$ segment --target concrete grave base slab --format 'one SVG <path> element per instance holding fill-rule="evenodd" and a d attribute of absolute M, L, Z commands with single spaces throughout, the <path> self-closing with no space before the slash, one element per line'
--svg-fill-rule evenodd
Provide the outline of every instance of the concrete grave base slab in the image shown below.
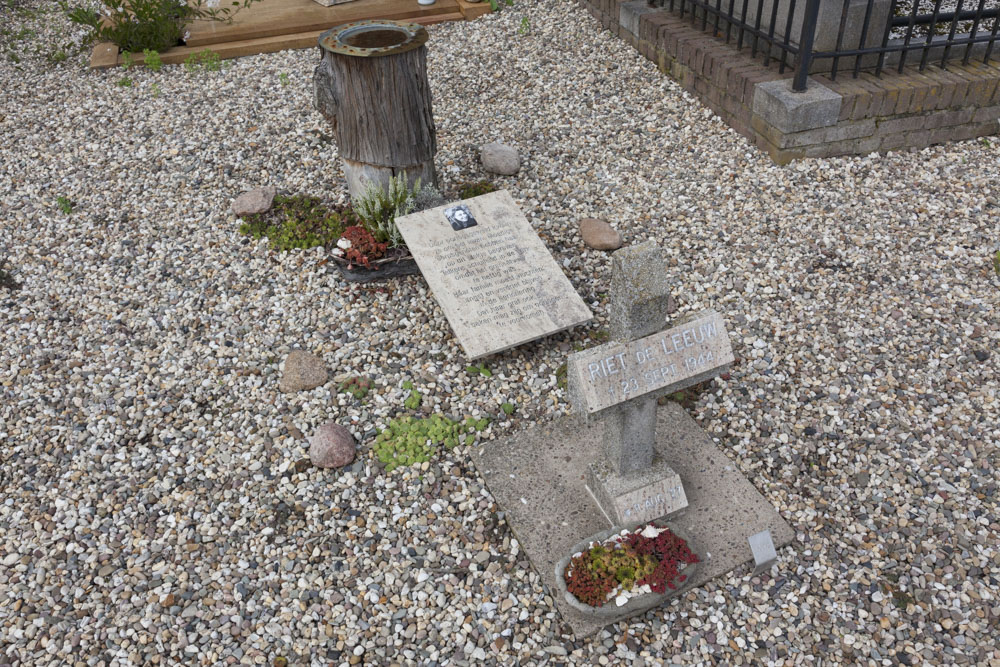
<path fill-rule="evenodd" d="M 581 426 L 576 417 L 567 417 L 476 448 L 471 457 L 501 507 L 520 544 L 554 596 L 555 605 L 576 636 L 586 636 L 627 616 L 596 619 L 587 617 L 556 595 L 555 565 L 575 543 L 610 527 L 585 485 L 588 467 L 601 453 L 602 425 Z M 790 543 L 795 535 L 790 527 L 703 430 L 680 406 L 672 403 L 658 408 L 656 453 L 682 478 L 689 505 L 670 517 L 670 521 L 689 535 L 697 550 L 710 556 L 693 581 L 695 587 L 753 560 L 747 537 L 769 529 L 778 548 Z"/>

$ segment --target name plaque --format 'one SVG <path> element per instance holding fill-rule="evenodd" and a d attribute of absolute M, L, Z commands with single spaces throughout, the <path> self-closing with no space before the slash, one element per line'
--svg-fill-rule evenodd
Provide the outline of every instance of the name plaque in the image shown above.
<path fill-rule="evenodd" d="M 647 393 L 673 387 L 682 388 L 722 373 L 735 360 L 722 316 L 710 310 L 678 326 L 628 343 L 612 342 L 571 355 L 567 365 L 567 372 L 575 375 L 580 389 L 574 400 L 581 404 L 577 407 L 591 414 Z"/>
<path fill-rule="evenodd" d="M 589 321 L 593 315 L 508 192 L 499 191 L 397 218 L 396 223 L 431 290 L 453 330 L 468 359 L 478 359 Z"/>

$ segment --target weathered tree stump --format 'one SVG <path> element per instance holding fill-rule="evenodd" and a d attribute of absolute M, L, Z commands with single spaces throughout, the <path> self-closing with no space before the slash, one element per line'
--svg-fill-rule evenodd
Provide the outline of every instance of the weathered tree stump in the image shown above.
<path fill-rule="evenodd" d="M 365 20 L 337 26 L 325 32 L 320 38 L 321 61 L 314 73 L 315 106 L 332 125 L 351 196 L 357 198 L 363 194 L 368 183 L 373 181 L 387 188 L 390 177 L 404 174 L 411 185 L 418 177 L 423 185 L 437 185 L 433 161 L 436 150 L 436 135 L 432 112 L 431 94 L 426 71 L 426 29 L 419 25 L 393 21 L 377 21 Z"/>

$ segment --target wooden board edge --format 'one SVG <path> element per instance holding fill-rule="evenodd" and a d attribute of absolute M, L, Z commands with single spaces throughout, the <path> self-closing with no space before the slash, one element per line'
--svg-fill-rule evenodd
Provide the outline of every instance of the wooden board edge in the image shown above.
<path fill-rule="evenodd" d="M 465 19 L 470 21 L 490 13 L 492 11 L 488 0 L 483 0 L 480 2 L 470 2 L 467 0 L 457 0 L 461 11 Z"/>
<path fill-rule="evenodd" d="M 207 50 L 218 54 L 220 59 L 229 59 L 264 53 L 270 53 L 288 49 L 302 49 L 318 47 L 318 41 L 323 29 L 285 35 L 281 35 L 195 46 L 178 46 L 159 54 L 162 64 L 183 64 L 190 56 Z M 106 69 L 122 64 L 118 47 L 111 43 L 102 43 L 95 46 L 89 65 L 90 69 Z M 429 25 L 447 21 L 466 20 L 466 16 L 459 12 L 427 15 L 409 19 L 414 23 Z M 135 65 L 144 65 L 145 56 L 141 53 L 133 53 L 132 58 Z"/>
<path fill-rule="evenodd" d="M 449 21 L 461 21 L 466 20 L 465 16 L 459 12 L 435 15 L 410 20 L 410 22 L 426 26 Z"/>
<path fill-rule="evenodd" d="M 89 68 L 94 69 L 105 69 L 114 67 L 118 64 L 119 50 L 117 46 L 110 42 L 103 42 L 95 45 L 92 52 L 89 64 Z"/>
<path fill-rule="evenodd" d="M 308 32 L 229 42 L 225 42 L 213 45 L 192 47 L 191 46 L 177 47 L 160 55 L 164 64 L 182 64 L 192 55 L 206 50 L 214 52 L 222 59 L 231 59 L 244 56 L 275 52 L 287 49 L 301 49 L 313 47 L 318 47 L 318 40 L 323 31 L 310 31 Z"/>
<path fill-rule="evenodd" d="M 207 50 L 218 54 L 220 59 L 229 59 L 258 54 L 275 52 L 288 49 L 303 49 L 317 47 L 319 38 L 323 31 L 311 31 L 307 32 L 231 42 L 223 42 L 218 44 L 198 47 L 186 46 L 175 47 L 160 54 L 162 64 L 183 64 L 190 56 Z M 421 17 L 412 21 L 424 25 L 429 25 L 445 21 L 464 20 L 462 13 L 456 12 L 449 14 L 443 14 Z M 110 61 L 106 58 L 96 65 L 93 56 L 90 67 L 96 69 L 110 68 L 120 64 L 118 49 L 111 43 L 115 55 Z M 132 56 L 135 65 L 144 64 L 144 54 L 135 52 Z"/>
<path fill-rule="evenodd" d="M 354 11 L 343 16 L 320 19 L 294 27 L 299 32 L 287 34 L 301 34 L 317 30 L 321 32 L 337 25 L 362 19 L 395 20 L 426 25 L 452 19 L 442 17 L 460 13 L 460 8 L 456 0 L 449 1 L 429 6 L 417 6 L 406 9 L 393 8 L 371 13 Z M 206 32 L 202 34 L 192 34 L 186 45 L 204 48 L 209 48 L 231 41 L 243 41 L 281 36 L 275 31 L 281 31 L 281 27 L 249 26 L 240 26 L 238 30 L 227 27 L 219 28 L 220 32 Z M 344 5 L 333 5 L 327 9 L 336 10 Z M 460 14 L 459 19 L 464 18 L 464 14 Z"/>

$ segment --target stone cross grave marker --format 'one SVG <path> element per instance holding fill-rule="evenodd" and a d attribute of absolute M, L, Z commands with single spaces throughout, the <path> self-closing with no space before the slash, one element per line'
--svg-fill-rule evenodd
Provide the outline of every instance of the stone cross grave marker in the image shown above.
<path fill-rule="evenodd" d="M 577 413 L 604 422 L 602 455 L 588 468 L 587 486 L 604 513 L 614 525 L 637 525 L 682 509 L 689 504 L 680 478 L 671 467 L 654 455 L 658 398 L 723 373 L 735 361 L 721 315 L 708 310 L 665 331 L 670 287 L 660 249 L 650 242 L 614 252 L 610 296 L 611 342 L 570 356 L 567 367 L 570 399 Z"/>

